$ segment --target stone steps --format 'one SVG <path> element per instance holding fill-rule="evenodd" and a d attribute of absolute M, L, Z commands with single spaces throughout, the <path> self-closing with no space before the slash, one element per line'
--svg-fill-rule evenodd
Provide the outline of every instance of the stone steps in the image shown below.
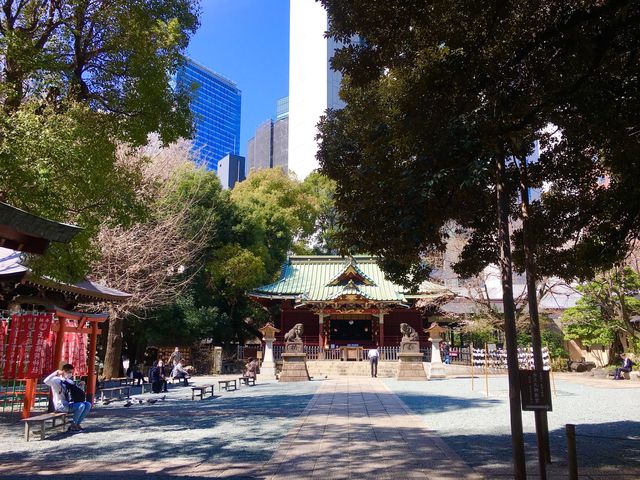
<path fill-rule="evenodd" d="M 366 377 L 370 376 L 370 365 L 368 361 L 350 362 L 327 360 L 307 360 L 307 368 L 310 376 L 317 378 L 331 378 L 347 376 L 362 377 Z M 398 371 L 398 361 L 380 361 L 378 364 L 378 378 L 396 378 Z M 444 365 L 445 369 L 447 375 L 468 375 L 470 372 L 470 368 L 462 365 Z M 474 372 L 475 375 L 482 375 L 483 371 L 476 368 Z M 428 373 L 428 363 L 422 363 L 426 370 Z"/>
<path fill-rule="evenodd" d="M 307 366 L 310 376 L 317 378 L 347 376 L 353 376 L 370 377 L 370 363 L 365 361 L 357 362 L 352 362 L 317 360 L 307 361 Z M 378 377 L 382 377 L 391 378 L 397 375 L 398 362 L 390 362 L 380 361 L 378 364 Z"/>

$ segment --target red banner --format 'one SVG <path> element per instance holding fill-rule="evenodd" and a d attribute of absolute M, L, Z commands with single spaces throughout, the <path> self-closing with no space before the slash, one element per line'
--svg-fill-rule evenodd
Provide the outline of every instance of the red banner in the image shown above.
<path fill-rule="evenodd" d="M 53 315 L 43 313 L 13 314 L 7 326 L 5 321 L 0 326 L 0 348 L 2 372 L 2 377 L 6 379 L 15 378 L 36 378 L 49 373 L 58 366 L 53 364 L 54 351 L 57 334 L 52 331 Z M 87 333 L 65 332 L 62 353 L 62 362 L 74 364 L 74 374 L 82 376 L 88 373 L 87 359 Z M 77 321 L 66 320 L 67 327 L 75 329 L 79 326 Z"/>
<path fill-rule="evenodd" d="M 64 336 L 62 352 L 62 362 L 74 365 L 74 375 L 85 376 L 88 372 L 87 361 L 87 334 L 72 332 L 65 332 Z M 75 329 L 78 325 L 77 321 L 71 320 L 66 320 L 66 327 Z M 51 340 L 52 345 L 55 345 L 57 334 L 53 333 Z M 53 362 L 52 355 L 50 361 Z"/>
<path fill-rule="evenodd" d="M 18 337 L 18 317 L 20 316 L 13 314 L 9 323 L 9 332 L 7 344 L 3 374 L 3 378 L 15 378 L 14 376 L 16 369 L 17 339 Z"/>
<path fill-rule="evenodd" d="M 46 360 L 46 355 L 47 343 L 53 318 L 52 314 L 40 314 L 35 317 L 32 331 L 31 344 L 29 355 L 29 360 L 27 372 L 25 378 L 37 378 L 47 373 L 48 367 Z"/>
<path fill-rule="evenodd" d="M 15 377 L 18 378 L 25 378 L 27 363 L 29 362 L 28 353 L 30 334 L 33 330 L 35 319 L 35 315 L 29 314 L 18 316 L 19 320 L 19 325 L 17 343 L 18 352 L 16 356 L 17 358 Z"/>
<path fill-rule="evenodd" d="M 1 320 L 0 323 L 0 366 L 4 366 L 6 358 L 6 351 L 5 347 L 7 331 L 8 322 L 5 320 Z"/>
<path fill-rule="evenodd" d="M 63 352 L 63 359 L 74 366 L 74 374 L 77 375 L 82 376 L 86 375 L 88 371 L 87 364 L 87 334 L 71 332 L 65 332 L 65 338 Z M 74 327 L 77 327 L 77 322 L 73 321 L 67 321 L 67 325 Z"/>

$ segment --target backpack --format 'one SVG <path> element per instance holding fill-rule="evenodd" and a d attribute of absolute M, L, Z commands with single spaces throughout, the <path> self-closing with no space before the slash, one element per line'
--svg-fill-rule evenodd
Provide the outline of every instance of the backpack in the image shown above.
<path fill-rule="evenodd" d="M 71 384 L 67 382 L 62 382 L 61 384 L 63 388 L 65 397 L 69 403 L 78 402 L 82 402 L 86 401 L 86 395 L 84 391 L 79 387 L 75 384 Z"/>

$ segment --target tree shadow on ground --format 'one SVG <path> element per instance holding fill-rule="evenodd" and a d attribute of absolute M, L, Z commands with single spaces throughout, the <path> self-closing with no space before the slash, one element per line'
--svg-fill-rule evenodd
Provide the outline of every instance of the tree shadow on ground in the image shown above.
<path fill-rule="evenodd" d="M 579 468 L 608 468 L 617 466 L 627 468 L 640 468 L 640 422 L 629 421 L 595 424 L 576 424 L 576 443 Z M 494 465 L 510 465 L 512 452 L 511 447 L 511 435 L 472 434 L 466 435 L 447 434 L 440 437 L 473 467 L 486 467 Z M 565 429 L 550 430 L 550 443 L 553 462 L 562 465 L 567 464 L 567 446 Z M 534 433 L 524 433 L 527 460 L 534 461 L 537 457 L 536 437 Z"/>
<path fill-rule="evenodd" d="M 427 393 L 398 392 L 397 394 L 410 409 L 417 414 L 435 413 L 490 406 L 502 403 L 501 399 L 495 399 L 483 397 L 473 398 L 463 398 L 437 394 Z"/>

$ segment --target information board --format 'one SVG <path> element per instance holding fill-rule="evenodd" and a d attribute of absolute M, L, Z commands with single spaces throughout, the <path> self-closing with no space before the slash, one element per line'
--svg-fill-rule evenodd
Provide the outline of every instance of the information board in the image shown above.
<path fill-rule="evenodd" d="M 552 411 L 552 404 L 549 371 L 519 370 L 520 380 L 521 401 L 522 411 L 532 411 L 541 410 Z"/>

